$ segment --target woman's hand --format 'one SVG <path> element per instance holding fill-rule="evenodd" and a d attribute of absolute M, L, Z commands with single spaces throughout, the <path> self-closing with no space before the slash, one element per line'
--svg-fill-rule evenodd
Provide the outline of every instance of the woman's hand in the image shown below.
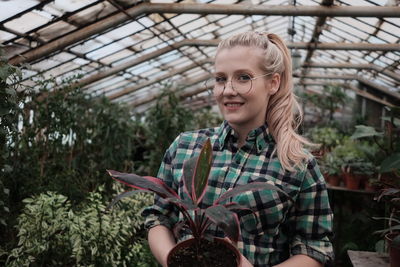
<path fill-rule="evenodd" d="M 253 264 L 249 262 L 247 258 L 245 257 L 240 253 L 241 261 L 240 267 L 253 267 Z M 225 237 L 226 238 L 222 238 L 226 241 L 232 244 L 233 244 L 231 240 L 229 238 Z"/>
<path fill-rule="evenodd" d="M 241 257 L 241 262 L 240 267 L 253 267 L 253 266 L 248 260 L 248 259 L 241 254 L 240 253 Z"/>
<path fill-rule="evenodd" d="M 157 260 L 163 267 L 167 267 L 167 257 L 170 250 L 174 247 L 176 243 L 172 233 L 166 226 L 159 225 L 150 229 L 148 233 L 148 240 L 150 248 L 153 254 Z"/>

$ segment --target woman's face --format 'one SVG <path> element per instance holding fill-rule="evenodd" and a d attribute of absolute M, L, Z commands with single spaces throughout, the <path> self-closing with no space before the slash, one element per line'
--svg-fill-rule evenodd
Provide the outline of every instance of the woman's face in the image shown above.
<path fill-rule="evenodd" d="M 216 57 L 215 64 L 215 76 L 217 80 L 226 81 L 225 89 L 220 93 L 214 90 L 214 94 L 220 110 L 225 120 L 235 129 L 241 129 L 249 131 L 253 129 L 257 128 L 265 123 L 267 107 L 270 96 L 278 90 L 280 81 L 279 75 L 275 74 L 268 78 L 266 76 L 251 80 L 251 90 L 246 93 L 238 93 L 231 85 L 232 78 L 249 77 L 254 78 L 265 74 L 259 66 L 263 56 L 263 50 L 259 48 L 240 46 L 236 46 L 232 48 L 226 48 L 219 51 Z"/>

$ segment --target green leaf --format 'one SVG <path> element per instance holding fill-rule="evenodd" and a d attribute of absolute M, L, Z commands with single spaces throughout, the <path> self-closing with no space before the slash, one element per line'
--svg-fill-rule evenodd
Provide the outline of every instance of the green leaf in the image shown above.
<path fill-rule="evenodd" d="M 116 180 L 129 186 L 142 190 L 146 190 L 151 191 L 155 193 L 164 198 L 169 197 L 179 197 L 175 191 L 170 188 L 160 179 L 155 177 L 145 176 L 140 176 L 135 174 L 123 173 L 111 170 L 107 170 L 110 176 Z"/>
<path fill-rule="evenodd" d="M 184 190 L 192 200 L 194 204 L 194 201 L 195 203 L 193 196 L 193 180 L 195 168 L 199 157 L 197 156 L 195 156 L 185 161 L 183 165 L 183 174 Z"/>
<path fill-rule="evenodd" d="M 123 198 L 131 196 L 138 193 L 145 192 L 149 192 L 153 193 L 151 191 L 141 190 L 130 190 L 132 191 L 127 191 L 120 194 L 115 197 L 110 204 L 106 207 L 106 211 L 110 210 L 115 204 Z"/>
<path fill-rule="evenodd" d="M 0 107 L 0 116 L 3 116 L 9 114 L 11 111 L 11 109 L 2 107 Z"/>
<path fill-rule="evenodd" d="M 395 126 L 395 127 L 399 128 L 400 126 L 400 119 L 398 118 L 393 118 L 393 122 Z M 381 118 L 385 121 L 391 122 L 392 120 L 392 118 L 390 117 L 383 117 Z"/>
<path fill-rule="evenodd" d="M 381 162 L 380 171 L 382 173 L 389 172 L 398 169 L 400 169 L 400 153 L 396 153 L 391 155 L 390 156 L 383 160 L 382 164 Z"/>
<path fill-rule="evenodd" d="M 194 176 L 194 180 L 192 184 L 195 187 L 192 189 L 195 193 L 195 198 L 197 205 L 201 200 L 205 193 L 205 189 L 207 185 L 208 181 L 209 174 L 211 169 L 212 153 L 212 146 L 209 138 L 208 138 L 203 147 L 200 153 L 200 155 L 197 162 L 195 171 Z"/>
<path fill-rule="evenodd" d="M 217 199 L 215 203 L 219 203 L 227 199 L 242 193 L 249 191 L 273 190 L 278 192 L 284 195 L 290 200 L 294 202 L 292 198 L 284 191 L 276 186 L 275 185 L 264 182 L 254 182 L 247 184 L 238 186 L 230 190 L 225 193 L 219 198 Z"/>
<path fill-rule="evenodd" d="M 224 231 L 224 232 L 232 241 L 236 243 L 238 241 L 239 235 L 239 221 L 238 217 L 236 213 L 228 210 L 228 209 L 221 205 L 215 205 L 206 209 L 205 213 L 208 218 Z"/>
<path fill-rule="evenodd" d="M 376 131 L 373 127 L 362 125 L 357 125 L 355 131 L 351 137 L 351 139 L 356 139 L 365 137 L 382 136 L 382 133 Z"/>
<path fill-rule="evenodd" d="M 6 88 L 5 90 L 6 94 L 8 94 L 14 96 L 16 95 L 16 90 L 12 88 Z"/>

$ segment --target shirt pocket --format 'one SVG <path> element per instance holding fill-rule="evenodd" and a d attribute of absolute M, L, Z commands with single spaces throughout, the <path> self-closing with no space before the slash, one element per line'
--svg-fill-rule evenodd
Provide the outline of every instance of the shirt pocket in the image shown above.
<path fill-rule="evenodd" d="M 256 190 L 258 191 L 249 192 L 236 196 L 232 200 L 245 207 L 246 207 L 253 212 L 240 216 L 240 224 L 241 230 L 251 235 L 263 235 L 274 236 L 278 234 L 281 225 L 284 221 L 289 208 L 289 199 L 281 193 L 274 190 Z M 267 182 L 276 185 L 270 179 L 258 177 L 254 179 L 250 178 L 248 183 L 255 182 Z"/>

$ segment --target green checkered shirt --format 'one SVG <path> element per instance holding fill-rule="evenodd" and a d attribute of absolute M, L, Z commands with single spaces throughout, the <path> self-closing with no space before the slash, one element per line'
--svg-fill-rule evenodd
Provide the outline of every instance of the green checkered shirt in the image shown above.
<path fill-rule="evenodd" d="M 270 190 L 250 192 L 234 197 L 233 201 L 251 208 L 254 212 L 240 217 L 241 233 L 241 239 L 238 244 L 239 251 L 255 266 L 271 266 L 279 263 L 287 259 L 292 255 L 305 254 L 323 263 L 331 261 L 333 256 L 332 245 L 328 238 L 332 232 L 332 213 L 330 208 L 326 186 L 322 175 L 314 158 L 310 159 L 304 169 L 296 172 L 288 172 L 283 169 L 274 151 L 276 145 L 266 125 L 251 131 L 248 136 L 245 145 L 238 149 L 236 134 L 226 121 L 219 127 L 183 133 L 177 137 L 165 154 L 157 176 L 184 198 L 182 175 L 183 162 L 199 153 L 206 139 L 210 137 L 213 148 L 213 161 L 206 193 L 201 204 L 201 208 L 205 208 L 211 205 L 221 194 L 235 186 L 257 181 L 273 183 L 287 193 L 295 200 L 294 204 L 281 194 Z M 146 218 L 145 224 L 147 229 L 157 225 L 164 225 L 172 229 L 174 224 L 182 218 L 174 206 L 155 196 L 155 204 L 145 209 L 143 213 Z M 208 231 L 215 236 L 223 237 L 223 232 L 213 227 Z M 189 234 L 184 232 L 178 241 L 187 239 Z"/>

